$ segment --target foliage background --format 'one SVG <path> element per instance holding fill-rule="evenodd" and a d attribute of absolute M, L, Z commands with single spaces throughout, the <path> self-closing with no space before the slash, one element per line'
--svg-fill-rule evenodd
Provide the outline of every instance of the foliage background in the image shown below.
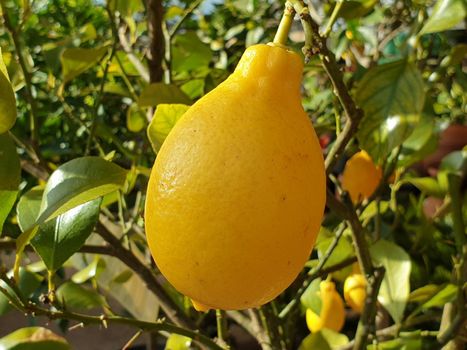
<path fill-rule="evenodd" d="M 279 1 L 118 1 L 62 0 L 38 1 L 1 0 L 3 25 L 0 29 L 2 56 L 17 101 L 14 106 L 2 90 L 0 111 L 18 111 L 13 129 L 0 135 L 0 219 L 3 278 L 2 291 L 18 293 L 20 309 L 24 300 L 32 300 L 44 310 L 62 310 L 61 325 L 64 331 L 69 324 L 62 319 L 76 320 L 74 311 L 113 315 L 109 300 L 116 300 L 128 318 L 125 324 L 145 329 L 136 319 L 152 322 L 162 316 L 186 329 L 199 329 L 210 338 L 215 336 L 215 314 L 197 314 L 186 300 L 161 279 L 150 262 L 144 238 L 143 205 L 149 172 L 158 150 L 166 135 L 186 108 L 226 78 L 233 69 L 246 46 L 272 41 L 285 4 Z M 319 281 L 331 271 L 340 291 L 353 263 L 364 248 L 352 244 L 361 233 L 375 265 L 386 268 L 377 304 L 378 317 L 374 327 L 380 331 L 380 348 L 428 349 L 446 345 L 461 349 L 465 340 L 465 223 L 465 151 L 466 80 L 465 2 L 452 0 L 424 1 L 361 1 L 313 1 L 309 11 L 324 33 L 331 18 L 327 47 L 334 53 L 346 87 L 364 114 L 350 141 L 339 150 L 339 160 L 329 170 L 329 190 L 344 201 L 340 178 L 346 159 L 360 149 L 366 150 L 383 169 L 386 177 L 373 197 L 353 210 L 363 231 L 357 233 L 330 204 L 316 248 L 295 284 L 271 304 L 258 311 L 220 313 L 220 320 L 243 327 L 261 342 L 266 338 L 273 348 L 331 348 L 335 334 L 308 335 L 302 310 L 313 307 L 312 297 Z M 322 57 L 314 54 L 305 68 L 303 83 L 303 104 L 320 136 L 324 154 L 328 154 L 351 120 L 321 63 Z M 17 291 L 5 273 L 14 267 L 8 256 L 25 248 Z M 349 311 L 342 343 L 354 339 L 359 317 Z M 299 53 L 305 38 L 298 20 L 290 35 L 290 46 Z M 12 310 L 5 296 L 0 296 L 0 315 Z M 165 335 L 184 332 L 165 328 Z M 173 334 L 169 341 L 187 341 Z M 260 323 L 262 314 L 273 324 Z M 16 336 L 28 343 L 30 335 Z M 170 310 L 179 310 L 179 315 L 172 317 Z M 79 271 L 70 277 L 69 267 Z M 33 248 L 45 264 L 37 261 Z"/>

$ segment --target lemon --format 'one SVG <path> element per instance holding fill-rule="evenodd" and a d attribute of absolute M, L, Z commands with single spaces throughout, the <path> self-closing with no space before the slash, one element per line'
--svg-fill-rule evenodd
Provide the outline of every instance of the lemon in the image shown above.
<path fill-rule="evenodd" d="M 344 285 L 344 298 L 347 304 L 355 311 L 361 313 L 363 309 L 365 303 L 366 293 L 366 282 L 365 277 L 361 274 L 352 274 L 345 280 Z"/>
<path fill-rule="evenodd" d="M 374 192 L 380 183 L 382 176 L 382 171 L 379 166 L 375 165 L 369 154 L 365 151 L 360 151 L 353 155 L 346 163 L 342 177 L 342 188 L 348 192 L 353 202 L 357 203 L 369 198 Z"/>
<path fill-rule="evenodd" d="M 323 215 L 325 200 L 325 174 L 323 158 L 318 139 L 310 121 L 301 104 L 300 89 L 303 67 L 300 56 L 281 47 L 270 45 L 254 45 L 245 51 L 234 73 L 225 81 L 190 107 L 171 131 L 161 148 L 152 170 L 148 186 L 145 209 L 145 223 L 148 244 L 157 266 L 170 283 L 179 291 L 206 308 L 231 309 L 244 309 L 259 306 L 273 299 L 292 283 L 306 262 L 314 244 Z"/>
<path fill-rule="evenodd" d="M 335 289 L 335 284 L 330 281 L 324 281 L 320 283 L 320 288 L 319 297 L 321 297 L 322 304 L 320 314 L 318 315 L 310 309 L 306 309 L 306 322 L 309 329 L 312 333 L 317 332 L 324 328 L 331 329 L 338 332 L 342 329 L 345 319 L 345 310 L 343 300 Z"/>

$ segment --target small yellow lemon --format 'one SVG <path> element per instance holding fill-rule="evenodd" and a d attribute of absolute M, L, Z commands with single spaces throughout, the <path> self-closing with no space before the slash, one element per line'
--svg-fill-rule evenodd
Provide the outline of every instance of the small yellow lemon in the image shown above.
<path fill-rule="evenodd" d="M 375 165 L 369 154 L 365 151 L 361 151 L 354 154 L 347 162 L 342 177 L 342 188 L 348 192 L 353 202 L 357 203 L 369 198 L 374 192 L 378 186 L 382 177 L 382 171 L 379 166 Z"/>
<path fill-rule="evenodd" d="M 366 282 L 365 277 L 361 274 L 352 274 L 345 280 L 344 285 L 344 298 L 347 304 L 355 311 L 361 313 L 363 309 L 365 303 L 366 293 Z"/>
<path fill-rule="evenodd" d="M 225 81 L 190 107 L 177 123 L 162 145 L 151 173 L 146 196 L 145 221 L 148 244 L 157 266 L 170 283 L 179 291 L 207 308 L 228 309 L 244 309 L 259 306 L 275 298 L 291 284 L 307 261 L 318 233 L 324 210 L 325 198 L 325 174 L 323 157 L 319 142 L 311 123 L 301 104 L 300 88 L 304 64 L 299 55 L 281 47 L 270 45 L 254 45 L 246 50 L 233 74 Z"/>
<path fill-rule="evenodd" d="M 335 284 L 330 281 L 324 281 L 320 283 L 320 290 L 319 295 L 322 301 L 321 311 L 319 315 L 318 315 L 310 309 L 306 309 L 306 320 L 309 330 L 314 333 L 319 331 L 323 328 L 328 328 L 338 332 L 342 329 L 345 319 L 345 310 L 343 300 L 335 289 Z"/>

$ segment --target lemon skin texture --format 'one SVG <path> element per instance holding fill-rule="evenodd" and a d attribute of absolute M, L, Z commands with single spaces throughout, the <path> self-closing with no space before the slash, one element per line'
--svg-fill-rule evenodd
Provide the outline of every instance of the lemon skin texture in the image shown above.
<path fill-rule="evenodd" d="M 289 286 L 303 267 L 310 254 L 320 226 L 325 204 L 325 176 L 324 163 L 318 139 L 308 117 L 302 108 L 300 93 L 303 65 L 298 55 L 280 47 L 256 44 L 245 51 L 234 73 L 225 81 L 190 107 L 171 131 L 161 148 L 151 173 L 146 198 L 145 218 L 147 241 L 157 266 L 170 283 L 179 291 L 204 307 L 230 310 L 257 307 L 273 299 Z"/>
<path fill-rule="evenodd" d="M 347 304 L 356 312 L 361 313 L 363 309 L 365 301 L 366 295 L 366 282 L 365 277 L 361 274 L 352 274 L 345 280 L 344 285 L 344 298 Z"/>
<path fill-rule="evenodd" d="M 353 202 L 358 203 L 370 197 L 374 192 L 380 183 L 382 176 L 382 171 L 379 166 L 375 165 L 369 154 L 365 151 L 360 151 L 353 155 L 346 163 L 342 177 L 342 188 L 348 192 Z"/>
<path fill-rule="evenodd" d="M 306 322 L 309 329 L 312 333 L 317 332 L 324 328 L 332 329 L 338 333 L 342 328 L 345 321 L 345 310 L 343 300 L 335 289 L 335 284 L 330 281 L 324 281 L 320 283 L 320 290 L 319 295 L 322 301 L 322 305 L 320 315 L 318 315 L 310 309 L 306 309 Z"/>

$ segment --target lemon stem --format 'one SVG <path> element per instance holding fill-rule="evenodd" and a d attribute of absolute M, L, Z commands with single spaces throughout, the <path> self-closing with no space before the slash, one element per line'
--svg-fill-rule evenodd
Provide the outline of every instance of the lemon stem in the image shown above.
<path fill-rule="evenodd" d="M 282 46 L 286 46 L 287 41 L 288 39 L 288 35 L 292 25 L 295 12 L 292 6 L 291 7 L 287 1 L 278 29 L 274 38 L 273 43 Z"/>

